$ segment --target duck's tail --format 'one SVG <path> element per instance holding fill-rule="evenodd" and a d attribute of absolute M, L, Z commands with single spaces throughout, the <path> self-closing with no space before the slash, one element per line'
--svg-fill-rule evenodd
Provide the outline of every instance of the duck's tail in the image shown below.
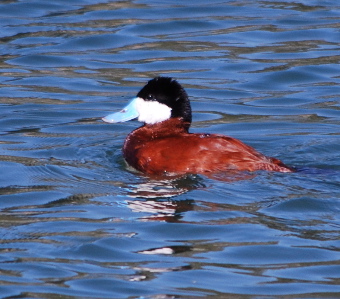
<path fill-rule="evenodd" d="M 286 165 L 281 161 L 278 159 L 274 158 L 270 158 L 271 162 L 271 164 L 268 164 L 269 169 L 266 170 L 268 170 L 282 172 L 295 172 L 295 169 Z"/>

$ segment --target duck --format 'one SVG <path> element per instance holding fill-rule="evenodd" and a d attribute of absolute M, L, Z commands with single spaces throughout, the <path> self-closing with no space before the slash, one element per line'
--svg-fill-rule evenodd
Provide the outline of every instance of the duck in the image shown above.
<path fill-rule="evenodd" d="M 205 175 L 234 171 L 256 172 L 260 170 L 286 173 L 293 172 L 293 168 L 287 166 L 277 158 L 266 156 L 250 146 L 235 138 L 220 134 L 200 133 L 190 133 L 189 129 L 192 122 L 192 111 L 188 95 L 185 90 L 174 78 L 160 76 L 150 80 L 138 93 L 126 107 L 119 111 L 105 116 L 102 120 L 108 123 L 117 123 L 129 121 L 137 118 L 143 125 L 129 133 L 125 140 L 122 150 L 125 161 L 136 170 L 148 175 L 170 175 L 201 174 Z"/>

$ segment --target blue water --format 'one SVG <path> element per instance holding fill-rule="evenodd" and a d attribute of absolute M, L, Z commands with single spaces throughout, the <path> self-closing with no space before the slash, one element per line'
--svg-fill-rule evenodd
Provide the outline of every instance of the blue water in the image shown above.
<path fill-rule="evenodd" d="M 338 298 L 340 291 L 340 200 L 340 6 L 338 1 L 181 1 L 9 0 L 0 2 L 0 171 L 0 298 L 195 298 L 199 297 L 222 298 Z M 185 87 L 190 96 L 194 113 L 192 132 L 220 133 L 238 138 L 267 155 L 276 157 L 299 170 L 291 174 L 260 172 L 251 175 L 243 174 L 223 180 L 197 175 L 155 180 L 127 169 L 122 157 L 121 148 L 126 135 L 141 124 L 136 121 L 112 125 L 101 122 L 102 117 L 123 107 L 147 81 L 157 75 L 173 76 Z"/>

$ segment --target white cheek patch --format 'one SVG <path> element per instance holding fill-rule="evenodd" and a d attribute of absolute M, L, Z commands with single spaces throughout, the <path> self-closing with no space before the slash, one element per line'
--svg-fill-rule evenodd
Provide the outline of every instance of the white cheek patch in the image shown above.
<path fill-rule="evenodd" d="M 169 119 L 171 116 L 171 108 L 164 104 L 162 104 L 156 101 L 145 101 L 145 100 L 141 98 L 137 98 L 136 100 L 135 107 L 139 114 L 138 120 L 147 124 L 154 124 Z"/>

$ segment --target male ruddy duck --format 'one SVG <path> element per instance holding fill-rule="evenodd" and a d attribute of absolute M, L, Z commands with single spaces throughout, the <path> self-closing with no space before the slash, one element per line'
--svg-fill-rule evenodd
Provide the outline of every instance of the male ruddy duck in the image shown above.
<path fill-rule="evenodd" d="M 253 171 L 262 170 L 282 172 L 292 172 L 293 170 L 277 159 L 265 156 L 237 139 L 219 134 L 197 134 L 188 132 L 192 119 L 191 108 L 187 93 L 177 81 L 167 77 L 156 77 L 148 82 L 139 92 L 129 105 L 119 112 L 108 115 L 103 120 L 109 123 L 124 122 L 138 117 L 139 121 L 144 122 L 144 125 L 134 130 L 127 136 L 123 148 L 123 155 L 128 164 L 134 168 L 149 175 L 172 174 L 208 174 L 232 171 Z"/>

